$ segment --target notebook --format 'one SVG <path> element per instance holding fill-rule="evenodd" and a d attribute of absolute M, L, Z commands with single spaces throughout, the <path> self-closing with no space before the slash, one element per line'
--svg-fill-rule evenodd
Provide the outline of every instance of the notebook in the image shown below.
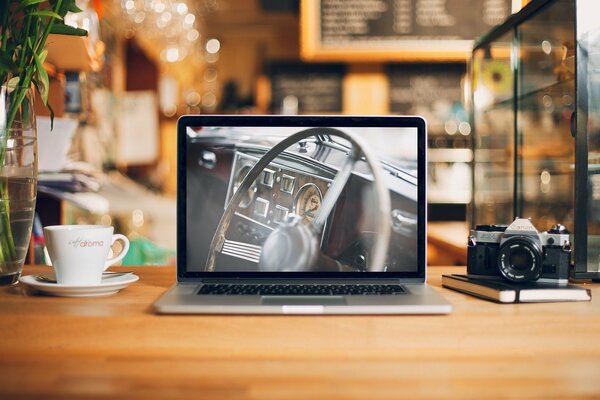
<path fill-rule="evenodd" d="M 471 278 L 466 275 L 453 274 L 451 275 L 442 275 L 442 285 L 448 288 L 485 299 L 501 303 L 520 303 L 543 302 L 584 301 L 591 301 L 591 290 L 575 285 L 563 285 L 548 283 L 533 282 L 523 283 L 514 283 L 498 279 L 479 279 Z"/>
<path fill-rule="evenodd" d="M 347 314 L 441 314 L 450 312 L 451 305 L 426 282 L 426 124 L 422 118 L 398 116 L 202 116 L 183 116 L 178 122 L 177 281 L 154 305 L 158 313 Z"/>

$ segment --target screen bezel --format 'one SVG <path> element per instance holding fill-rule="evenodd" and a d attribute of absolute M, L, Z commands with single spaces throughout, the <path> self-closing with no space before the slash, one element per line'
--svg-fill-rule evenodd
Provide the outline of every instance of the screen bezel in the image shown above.
<path fill-rule="evenodd" d="M 177 282 L 187 282 L 200 280 L 205 278 L 288 279 L 408 279 L 424 283 L 426 276 L 426 219 L 427 203 L 426 199 L 427 163 L 426 150 L 427 142 L 426 123 L 423 118 L 416 116 L 279 116 L 263 115 L 259 116 L 237 115 L 186 115 L 179 118 L 177 126 Z M 186 199 L 187 183 L 187 145 L 186 128 L 205 126 L 259 127 L 264 126 L 301 127 L 338 127 L 342 128 L 363 127 L 382 127 L 417 128 L 417 196 L 418 225 L 417 232 L 418 238 L 417 243 L 418 263 L 416 271 L 365 272 L 239 272 L 233 271 L 221 272 L 187 271 L 186 242 L 187 223 L 186 219 L 187 205 Z"/>

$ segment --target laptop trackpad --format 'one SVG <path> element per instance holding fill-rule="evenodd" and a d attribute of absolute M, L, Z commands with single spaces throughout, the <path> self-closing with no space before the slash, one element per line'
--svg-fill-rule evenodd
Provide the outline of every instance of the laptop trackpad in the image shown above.
<path fill-rule="evenodd" d="M 343 296 L 261 296 L 261 304 L 266 305 L 344 305 L 346 302 Z"/>

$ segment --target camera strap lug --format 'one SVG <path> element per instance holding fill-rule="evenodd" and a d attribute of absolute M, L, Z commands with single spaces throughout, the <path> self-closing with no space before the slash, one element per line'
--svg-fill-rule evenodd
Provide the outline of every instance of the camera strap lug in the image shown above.
<path fill-rule="evenodd" d="M 477 243 L 473 235 L 469 236 L 467 243 L 468 247 L 475 247 Z"/>

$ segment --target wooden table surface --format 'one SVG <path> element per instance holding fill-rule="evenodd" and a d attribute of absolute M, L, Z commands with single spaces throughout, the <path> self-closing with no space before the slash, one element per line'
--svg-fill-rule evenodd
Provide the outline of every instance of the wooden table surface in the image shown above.
<path fill-rule="evenodd" d="M 358 399 L 441 398 L 460 399 L 503 398 L 552 399 L 600 398 L 600 285 L 591 285 L 594 301 L 581 303 L 499 305 L 440 288 L 440 274 L 465 271 L 460 267 L 431 267 L 428 279 L 455 305 L 454 313 L 446 316 L 160 316 L 153 313 L 152 302 L 174 282 L 175 272 L 172 267 L 134 267 L 141 280 L 117 294 L 102 298 L 64 298 L 35 295 L 21 285 L 0 288 L 0 399 L 39 398 L 50 399 L 121 398 L 287 399 Z M 24 274 L 39 273 L 44 268 L 27 266 Z"/>

